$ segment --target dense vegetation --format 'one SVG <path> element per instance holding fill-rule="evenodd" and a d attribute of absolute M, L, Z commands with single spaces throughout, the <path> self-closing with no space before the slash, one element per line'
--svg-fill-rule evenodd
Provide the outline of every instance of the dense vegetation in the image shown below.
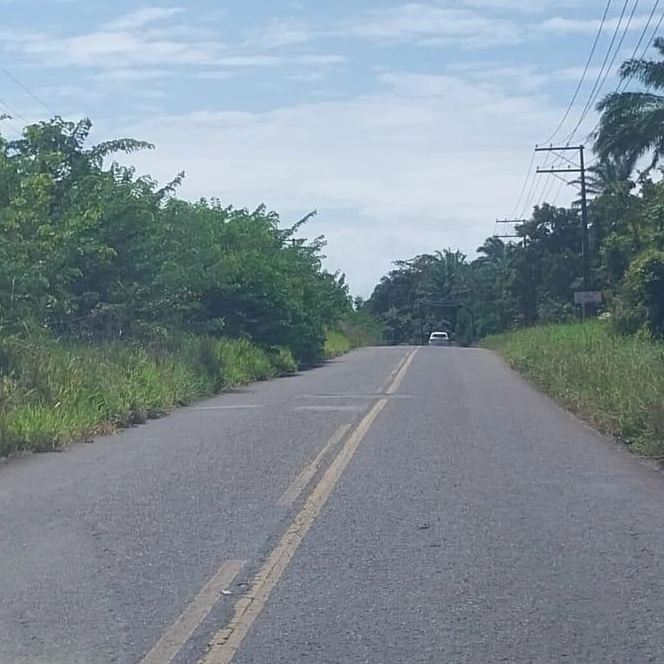
<path fill-rule="evenodd" d="M 71 123 L 56 118 L 26 128 L 21 139 L 0 141 L 0 454 L 20 449 L 41 449 L 113 426 L 146 419 L 175 405 L 240 382 L 268 377 L 318 363 L 325 358 L 367 341 L 375 332 L 366 313 L 356 311 L 343 275 L 328 272 L 322 265 L 324 238 L 300 239 L 300 231 L 311 215 L 290 226 L 282 226 L 277 214 L 262 207 L 252 211 L 227 206 L 216 200 L 184 201 L 175 196 L 182 174 L 164 187 L 111 160 L 114 154 L 152 148 L 139 141 L 124 139 L 88 146 L 90 121 Z"/>
<path fill-rule="evenodd" d="M 395 268 L 381 280 L 363 309 L 379 317 L 385 328 L 385 340 L 390 343 L 419 342 L 434 328 L 456 333 L 457 340 L 467 344 L 471 326 L 475 338 L 542 323 L 571 321 L 581 314 L 572 297 L 575 290 L 583 290 L 581 205 L 577 200 L 569 209 L 544 203 L 535 207 L 530 218 L 516 225 L 517 242 L 504 243 L 499 237 L 489 237 L 478 250 L 479 256 L 473 260 L 451 250 L 422 255 L 395 264 Z M 597 158 L 588 170 L 590 289 L 603 291 L 604 301 L 600 310 L 610 314 L 615 331 L 632 334 L 642 329 L 655 338 L 664 337 L 664 185 L 658 163 L 664 154 L 664 97 L 656 92 L 664 90 L 664 61 L 629 60 L 619 70 L 624 80 L 634 78 L 649 89 L 611 93 L 598 105 L 602 117 L 593 147 Z M 640 158 L 649 155 L 651 159 L 644 171 L 635 170 Z M 654 42 L 659 55 L 664 57 L 664 39 Z"/>

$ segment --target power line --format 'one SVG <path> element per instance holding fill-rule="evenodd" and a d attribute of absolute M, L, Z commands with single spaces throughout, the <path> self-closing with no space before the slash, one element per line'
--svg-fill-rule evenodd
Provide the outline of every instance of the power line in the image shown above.
<path fill-rule="evenodd" d="M 539 178 L 542 182 L 541 191 L 534 196 L 533 204 L 539 204 L 547 202 L 546 200 L 554 184 L 554 180 L 551 178 Z M 551 170 L 558 168 L 564 158 L 558 153 L 554 151 L 553 146 L 551 146 L 547 151 L 547 155 L 551 155 L 554 157 L 553 161 L 548 165 Z"/>
<path fill-rule="evenodd" d="M 568 184 L 567 180 L 561 177 L 557 174 L 552 174 L 560 180 L 557 190 L 552 199 L 551 204 L 553 206 L 555 206 L 562 191 L 564 185 Z"/>
<path fill-rule="evenodd" d="M 643 50 L 639 53 L 639 51 L 650 26 L 652 23 L 661 0 L 655 0 L 648 19 L 634 48 L 629 60 L 633 60 L 638 59 L 643 60 L 646 56 L 664 20 L 664 11 L 660 13 L 659 18 L 649 37 Z M 613 92 L 624 92 L 632 79 L 634 75 L 632 74 L 621 81 Z M 586 136 L 583 142 L 585 143 L 591 139 L 601 124 L 599 119 L 594 127 Z M 650 89 L 649 85 L 646 92 Z"/>
<path fill-rule="evenodd" d="M 565 161 L 572 165 L 577 166 L 576 162 L 575 162 L 567 157 L 563 154 L 557 152 L 555 148 L 551 148 L 551 153 L 555 155 L 558 159 L 560 161 Z"/>
<path fill-rule="evenodd" d="M 645 37 L 647 31 L 654 18 L 656 12 L 661 0 L 656 0 L 652 8 L 646 24 L 633 51 L 632 55 L 630 59 L 635 59 Z M 664 11 L 661 15 L 644 49 L 641 54 L 640 58 L 643 59 L 651 45 L 664 20 Z M 618 87 L 618 89 L 623 88 L 619 91 L 624 91 L 634 74 L 632 74 L 621 82 Z"/>
<path fill-rule="evenodd" d="M 626 36 L 628 32 L 637 8 L 639 4 L 639 0 L 635 0 L 634 4 L 618 44 L 615 50 L 610 63 L 605 72 L 596 94 L 595 100 L 600 93 L 614 65 L 618 55 L 620 52 Z"/>
<path fill-rule="evenodd" d="M 654 42 L 658 32 L 664 21 L 664 12 L 662 12 L 655 27 L 652 32 L 648 41 L 644 49 L 641 54 L 640 59 L 645 59 L 647 52 Z M 625 89 L 629 81 L 633 76 L 633 75 L 624 81 Z M 649 92 L 652 87 L 652 84 L 649 84 L 646 89 L 646 92 Z M 659 0 L 657 0 L 656 5 L 659 4 Z"/>
<path fill-rule="evenodd" d="M 4 100 L 0 99 L 0 107 L 4 108 L 8 113 L 0 113 L 0 119 L 7 121 L 10 128 L 19 138 L 22 137 L 22 129 L 16 122 L 16 118 L 24 122 L 26 125 L 30 123 L 24 118 L 9 105 Z"/>
<path fill-rule="evenodd" d="M 34 99 L 42 106 L 53 115 L 59 115 L 52 108 L 24 84 L 4 67 L 0 64 L 0 69 L 4 74 L 18 85 L 28 94 Z"/>
<path fill-rule="evenodd" d="M 537 170 L 533 175 L 533 181 L 527 198 L 518 216 L 521 218 L 525 217 L 527 211 L 535 204 L 541 201 L 541 196 L 544 192 L 547 183 L 541 178 L 536 177 Z M 546 157 L 544 167 L 552 167 L 556 165 L 557 161 L 551 162 L 551 154 L 549 151 Z M 541 151 L 540 147 L 536 147 L 535 152 Z"/>
<path fill-rule="evenodd" d="M 511 217 L 517 216 L 523 218 L 525 213 L 533 199 L 533 193 L 538 180 L 535 176 L 534 172 L 531 173 L 532 176 L 529 189 L 527 194 L 523 205 L 520 209 L 518 214 L 518 216 L 516 212 Z"/>
<path fill-rule="evenodd" d="M 576 169 L 570 166 L 564 169 L 553 168 L 549 169 L 537 169 L 537 173 L 580 173 L 581 200 L 582 234 L 583 281 L 584 290 L 588 290 L 590 285 L 590 267 L 589 244 L 588 221 L 587 196 L 586 187 L 586 169 L 584 157 L 584 146 L 581 144 L 577 146 L 547 147 L 537 148 L 538 151 L 578 151 L 579 155 L 579 165 Z"/>
<path fill-rule="evenodd" d="M 12 122 L 7 125 L 11 130 L 17 137 L 22 138 L 22 133 L 19 127 Z M 8 115 L 4 115 L 0 113 L 0 122 L 5 121 L 11 121 L 14 119 Z M 2 125 L 0 123 L 0 129 Z"/>
<path fill-rule="evenodd" d="M 11 115 L 12 119 L 17 118 L 26 124 L 28 124 L 28 122 L 21 114 L 16 111 L 7 103 L 4 100 L 0 99 L 0 106 L 4 107 L 7 112 Z"/>
<path fill-rule="evenodd" d="M 536 153 L 533 149 L 523 184 L 520 191 L 519 196 L 513 210 L 509 216 L 511 218 L 515 217 L 517 211 L 522 200 L 528 184 L 530 178 L 532 177 L 533 181 L 535 180 L 533 171 L 532 170 Z"/>
<path fill-rule="evenodd" d="M 544 143 L 550 143 L 560 130 L 564 124 L 571 111 L 580 91 L 588 71 L 594 55 L 612 3 L 612 0 L 608 0 L 589 55 L 585 64 L 584 69 L 573 95 L 565 112 L 558 125 L 551 135 Z"/>
<path fill-rule="evenodd" d="M 607 79 L 603 78 L 605 70 L 609 71 L 617 55 L 619 48 L 613 53 L 613 58 L 608 68 L 607 64 L 614 48 L 615 43 L 628 7 L 630 0 L 624 0 L 621 12 L 606 53 L 600 68 L 598 75 L 592 88 L 580 117 L 572 132 L 562 142 L 569 143 L 573 139 L 581 124 L 589 112 L 600 91 L 600 86 Z M 633 9 L 622 37 L 621 42 L 623 41 L 639 0 L 635 0 Z"/>

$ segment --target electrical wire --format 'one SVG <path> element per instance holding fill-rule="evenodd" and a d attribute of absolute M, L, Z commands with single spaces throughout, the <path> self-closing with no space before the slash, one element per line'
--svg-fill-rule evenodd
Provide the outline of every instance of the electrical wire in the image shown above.
<path fill-rule="evenodd" d="M 544 191 L 540 185 L 543 183 L 543 178 L 537 176 L 538 174 L 536 170 L 533 174 L 533 178 L 529 193 L 521 210 L 518 216 L 519 220 L 525 218 L 527 211 L 533 207 L 535 201 L 539 202 L 541 194 Z M 547 153 L 544 166 L 546 168 L 552 166 L 551 161 L 552 154 Z"/>
<path fill-rule="evenodd" d="M 0 118 L 0 136 L 2 133 L 2 123 L 6 121 L 9 128 L 17 137 L 22 138 L 23 134 L 19 126 L 15 124 L 10 122 L 13 119 L 10 117 L 6 117 L 4 118 Z"/>
<path fill-rule="evenodd" d="M 664 11 L 660 14 L 659 18 L 648 39 L 644 48 L 639 55 L 639 50 L 643 42 L 647 32 L 654 19 L 658 7 L 659 7 L 661 0 L 656 0 L 654 3 L 647 21 L 636 45 L 629 59 L 633 60 L 637 59 L 642 60 L 646 57 L 648 51 L 651 47 L 658 32 L 664 21 Z M 624 92 L 633 78 L 633 73 L 631 75 L 622 80 L 613 92 Z M 600 125 L 600 120 L 598 120 L 594 127 L 584 138 L 583 143 L 587 143 L 594 135 Z M 650 86 L 647 87 L 646 92 L 650 91 Z"/>
<path fill-rule="evenodd" d="M 529 208 L 531 203 L 534 198 L 533 194 L 536 187 L 539 181 L 536 175 L 536 172 L 533 171 L 530 185 L 527 196 L 524 201 L 523 205 L 517 215 L 511 215 L 517 219 L 523 219 L 526 212 Z"/>
<path fill-rule="evenodd" d="M 656 0 L 653 5 L 649 17 L 645 26 L 633 51 L 630 60 L 637 59 L 637 55 L 647 32 L 654 18 L 656 12 L 661 0 Z M 656 25 L 643 51 L 641 52 L 640 59 L 643 59 L 646 55 L 654 40 L 656 35 L 664 20 L 664 12 L 662 12 Z M 633 74 L 622 80 L 617 89 L 617 91 L 622 91 L 626 88 L 633 76 Z"/>
<path fill-rule="evenodd" d="M 511 213 L 508 218 L 515 218 L 516 213 L 522 200 L 530 179 L 534 177 L 532 170 L 534 163 L 536 153 L 534 149 L 533 149 L 530 160 L 524 180 L 523 184 L 520 191 L 519 196 L 515 205 Z"/>
<path fill-rule="evenodd" d="M 2 72 L 15 83 L 19 86 L 29 95 L 54 116 L 59 115 L 52 108 L 31 90 L 22 82 L 5 68 L 4 66 L 0 65 L 0 71 Z"/>
<path fill-rule="evenodd" d="M 0 106 L 4 107 L 7 112 L 11 117 L 13 119 L 18 119 L 28 125 L 28 122 L 21 114 L 16 111 L 7 103 L 4 100 L 0 99 Z"/>
<path fill-rule="evenodd" d="M 645 59 L 647 52 L 654 42 L 658 32 L 664 21 L 664 12 L 662 12 L 655 27 L 652 32 L 649 41 L 643 51 L 641 55 L 641 59 Z M 645 92 L 648 93 L 652 88 L 652 84 L 649 84 L 646 88 Z M 629 77 L 629 79 L 625 83 L 625 89 L 629 81 L 633 77 Z"/>
<path fill-rule="evenodd" d="M 580 117 L 572 131 L 564 140 L 568 142 L 572 141 L 584 119 L 590 111 L 600 91 L 601 84 L 607 79 L 604 77 L 605 69 L 608 73 L 617 56 L 618 50 L 617 48 L 614 53 L 614 47 L 624 19 L 630 0 L 624 0 L 621 12 L 599 72 L 594 84 L 589 94 L 585 105 Z M 625 29 L 621 38 L 621 44 L 628 29 L 636 7 L 638 4 L 639 0 L 635 0 L 633 9 Z M 607 67 L 613 51 L 613 58 L 611 64 Z"/>
<path fill-rule="evenodd" d="M 565 179 L 561 177 L 556 174 L 553 174 L 560 180 L 558 188 L 551 201 L 551 205 L 555 207 L 563 188 L 563 186 L 569 184 Z"/>
<path fill-rule="evenodd" d="M 588 57 L 585 64 L 583 71 L 573 95 L 558 125 L 544 144 L 550 143 L 563 126 L 569 115 L 579 94 L 589 69 L 606 22 L 607 16 L 613 0 L 608 0 L 596 34 Z"/>

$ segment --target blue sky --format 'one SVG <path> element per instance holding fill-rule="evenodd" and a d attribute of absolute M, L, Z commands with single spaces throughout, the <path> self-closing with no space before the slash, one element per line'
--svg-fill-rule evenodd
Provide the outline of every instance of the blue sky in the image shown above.
<path fill-rule="evenodd" d="M 409 3 L 392 0 L 285 0 L 204 0 L 147 4 L 132 1 L 0 0 L 0 65 L 35 95 L 0 70 L 0 113 L 10 107 L 15 117 L 1 126 L 8 138 L 26 122 L 46 118 L 52 110 L 67 118 L 91 117 L 96 140 L 125 135 L 154 142 L 158 149 L 130 158 L 138 168 L 164 182 L 183 169 L 187 175 L 180 194 L 188 198 L 215 196 L 240 208 L 264 203 L 288 222 L 315 208 L 319 216 L 308 226 L 308 235 L 327 235 L 327 267 L 345 271 L 355 294 L 367 295 L 394 260 L 451 246 L 472 256 L 476 247 L 495 230 L 495 219 L 517 214 L 544 197 L 566 204 L 576 192 L 544 176 L 518 200 L 535 144 L 546 140 L 560 121 L 579 80 L 606 4 L 605 0 L 435 0 Z M 577 124 L 617 26 L 619 41 L 627 22 L 617 23 L 623 0 L 615 0 L 580 94 L 557 138 L 562 139 Z M 634 51 L 655 0 L 640 0 L 601 94 L 616 88 L 615 68 Z M 591 110 L 573 138 L 580 141 L 597 121 Z M 543 154 L 534 164 L 547 165 Z"/>

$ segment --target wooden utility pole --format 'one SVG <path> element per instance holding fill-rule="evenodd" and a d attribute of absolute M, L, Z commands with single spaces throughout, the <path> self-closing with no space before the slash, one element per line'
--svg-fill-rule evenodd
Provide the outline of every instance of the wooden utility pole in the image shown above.
<path fill-rule="evenodd" d="M 498 234 L 493 236 L 502 239 L 521 239 L 524 247 L 525 247 L 526 243 L 526 238 L 514 233 L 510 234 L 506 233 L 504 234 Z M 529 220 L 521 219 L 496 219 L 496 224 L 525 224 Z"/>
<path fill-rule="evenodd" d="M 547 147 L 536 147 L 534 151 L 547 151 L 551 152 L 576 151 L 579 153 L 579 167 L 555 168 L 549 168 L 545 169 L 537 168 L 536 172 L 541 174 L 580 173 L 581 200 L 582 234 L 582 254 L 583 288 L 587 292 L 590 288 L 591 277 L 590 272 L 589 237 L 586 183 L 586 173 L 584 155 L 584 145 L 577 146 Z"/>

